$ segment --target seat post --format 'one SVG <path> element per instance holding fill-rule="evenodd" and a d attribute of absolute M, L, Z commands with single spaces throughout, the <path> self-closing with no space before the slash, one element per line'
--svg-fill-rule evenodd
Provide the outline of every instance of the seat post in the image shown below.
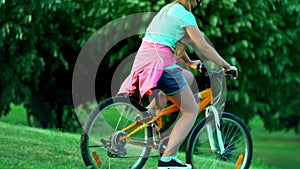
<path fill-rule="evenodd" d="M 155 101 L 155 105 L 156 115 L 158 115 L 159 116 L 163 108 L 160 104 L 159 94 L 160 90 L 159 89 L 155 89 L 153 92 L 152 97 L 153 95 L 152 99 L 154 96 Z M 157 125 L 158 137 L 161 138 L 160 131 L 162 127 L 162 119 L 160 116 L 157 120 Z"/>
<path fill-rule="evenodd" d="M 159 89 L 155 89 L 153 92 L 152 96 L 154 97 L 151 97 L 155 99 L 155 108 L 157 109 L 161 109 L 160 101 L 159 98 L 159 94 L 160 90 Z"/>

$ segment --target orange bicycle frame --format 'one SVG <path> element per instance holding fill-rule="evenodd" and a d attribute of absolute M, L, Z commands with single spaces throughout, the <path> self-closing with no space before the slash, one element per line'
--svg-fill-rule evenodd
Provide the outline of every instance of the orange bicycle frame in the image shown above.
<path fill-rule="evenodd" d="M 153 117 L 150 121 L 143 123 L 142 124 L 143 125 L 139 126 L 141 123 L 140 122 L 136 122 L 130 125 L 122 130 L 123 132 L 127 132 L 133 129 L 135 129 L 134 130 L 127 134 L 127 138 L 128 138 L 134 135 L 140 131 L 148 127 L 149 125 L 154 123 L 157 122 L 159 132 L 163 125 L 162 123 L 162 119 L 161 118 L 165 116 L 173 113 L 178 111 L 179 109 L 179 107 L 177 105 L 173 104 L 167 107 L 162 110 L 157 109 L 156 112 L 156 116 Z M 210 88 L 208 88 L 204 90 L 200 92 L 199 91 L 199 95 L 201 99 L 201 100 L 198 104 L 199 108 L 199 112 L 201 112 L 207 105 L 212 104 L 213 100 L 212 93 L 212 89 Z"/>

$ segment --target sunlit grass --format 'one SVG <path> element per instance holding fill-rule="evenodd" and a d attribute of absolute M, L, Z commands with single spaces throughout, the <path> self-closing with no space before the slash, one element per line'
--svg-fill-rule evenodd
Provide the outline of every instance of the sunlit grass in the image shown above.
<path fill-rule="evenodd" d="M 80 145 L 80 134 L 76 134 L 62 133 L 58 131 L 53 131 L 27 127 L 20 124 L 26 124 L 26 113 L 22 107 L 23 106 L 15 106 L 12 112 L 7 116 L 1 118 L 0 127 L 0 169 L 12 169 L 16 168 L 21 169 L 26 169 L 30 168 L 41 169 L 47 168 L 54 169 L 73 169 L 86 168 L 81 158 Z M 256 118 L 251 121 L 250 125 L 254 148 L 252 165 L 251 165 L 250 169 L 283 169 L 287 168 L 292 169 L 298 169 L 300 162 L 299 156 L 300 142 L 299 137 L 293 132 L 276 132 L 270 133 L 263 128 L 262 121 L 258 118 Z M 152 158 L 149 158 L 144 168 L 147 169 L 157 169 L 157 157 Z M 181 160 L 185 161 L 185 152 L 180 152 L 178 155 Z M 117 168 L 122 169 L 121 163 L 117 163 Z M 117 158 L 115 160 L 119 162 Z"/>
<path fill-rule="evenodd" d="M 251 133 L 253 138 L 254 152 L 254 159 L 259 159 L 260 161 L 272 166 L 284 169 L 298 169 L 300 165 L 299 151 L 300 149 L 300 139 L 298 135 L 292 131 L 285 132 L 285 131 L 270 132 L 266 130 L 263 126 L 262 120 L 257 117 L 252 120 L 250 124 L 251 128 Z"/>
<path fill-rule="evenodd" d="M 79 147 L 79 135 L 76 135 L 47 130 L 33 128 L 22 126 L 15 125 L 11 125 L 6 123 L 0 122 L 0 168 L 11 169 L 30 169 L 28 168 L 43 169 L 47 168 L 56 169 L 74 169 L 85 168 L 81 158 Z"/>

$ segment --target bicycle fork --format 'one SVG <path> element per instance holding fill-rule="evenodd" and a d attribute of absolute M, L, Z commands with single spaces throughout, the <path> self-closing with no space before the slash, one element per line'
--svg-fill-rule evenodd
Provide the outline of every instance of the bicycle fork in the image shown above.
<path fill-rule="evenodd" d="M 211 118 L 209 117 L 213 116 L 214 123 L 208 123 L 208 125 L 206 125 L 208 136 L 209 141 L 212 152 L 217 153 L 221 156 L 226 155 L 225 152 L 224 142 L 223 142 L 221 130 L 221 122 L 219 114 L 217 110 L 214 106 L 209 106 L 206 110 L 205 114 L 206 118 Z M 236 162 L 235 168 L 238 169 L 241 167 L 244 156 L 244 154 L 240 154 Z M 215 140 L 216 137 L 217 139 L 219 148 L 219 152 Z M 215 138 L 213 134 L 215 128 L 216 130 L 216 136 Z M 212 113 L 209 112 L 211 111 Z"/>
<path fill-rule="evenodd" d="M 211 149 L 213 152 L 217 152 L 218 151 L 213 134 L 214 131 L 213 131 L 215 127 L 216 131 L 217 139 L 221 155 L 225 153 L 225 149 L 224 144 L 222 137 L 221 130 L 220 118 L 217 109 L 213 106 L 209 106 L 206 110 L 205 114 L 207 119 L 210 115 L 210 111 L 211 111 L 214 119 L 214 123 L 213 124 L 209 124 L 205 127 L 207 127 L 208 137 Z"/>

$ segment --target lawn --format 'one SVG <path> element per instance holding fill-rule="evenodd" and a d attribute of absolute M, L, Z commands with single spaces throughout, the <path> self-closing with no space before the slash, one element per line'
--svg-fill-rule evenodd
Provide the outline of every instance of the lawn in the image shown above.
<path fill-rule="evenodd" d="M 254 159 L 258 159 L 264 162 L 270 166 L 274 166 L 281 169 L 299 169 L 300 163 L 299 152 L 300 154 L 300 137 L 292 131 L 287 132 L 281 131 L 271 133 L 264 129 L 262 120 L 257 117 L 252 120 L 250 124 L 251 128 L 251 133 L 253 138 L 254 152 Z"/>
<path fill-rule="evenodd" d="M 7 117 L 1 117 L 0 122 L 0 169 L 14 169 L 12 168 L 25 169 L 31 168 L 40 169 L 44 168 L 57 169 L 73 169 L 86 168 L 83 163 L 79 147 L 80 141 L 80 134 L 76 134 L 64 133 L 57 131 L 33 128 L 25 126 L 26 122 L 26 116 L 24 110 L 20 107 L 17 106 Z M 250 124 L 254 147 L 253 161 L 250 169 L 298 169 L 300 165 L 300 160 L 299 156 L 300 144 L 299 136 L 292 132 L 276 132 L 270 133 L 264 129 L 262 121 L 258 118 L 254 118 Z M 152 158 L 147 161 L 145 169 L 149 169 L 156 168 L 157 162 L 157 158 Z M 184 152 L 178 154 L 181 160 L 185 158 Z"/>
<path fill-rule="evenodd" d="M 84 168 L 79 149 L 79 144 L 80 140 L 78 135 L 63 133 L 57 131 L 53 131 L 34 128 L 27 127 L 20 125 L 13 125 L 6 123 L 0 121 L 0 169 L 32 169 L 30 168 L 39 169 L 43 169 L 47 168 L 56 169 L 75 169 Z"/>

